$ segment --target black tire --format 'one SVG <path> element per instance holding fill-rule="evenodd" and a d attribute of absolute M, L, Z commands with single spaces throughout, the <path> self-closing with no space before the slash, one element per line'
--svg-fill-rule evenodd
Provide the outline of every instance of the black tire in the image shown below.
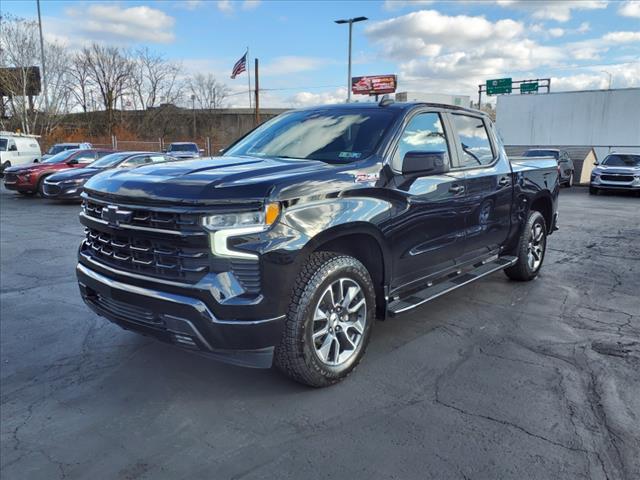
<path fill-rule="evenodd" d="M 504 270 L 505 273 L 510 279 L 518 281 L 529 281 L 533 279 L 538 275 L 543 263 L 546 250 L 547 229 L 543 215 L 537 211 L 530 211 L 528 218 L 521 232 L 517 249 L 518 260 L 514 265 Z M 535 248 L 537 244 L 533 234 L 541 227 L 541 250 Z M 532 256 L 534 264 L 530 264 L 530 253 Z"/>
<path fill-rule="evenodd" d="M 597 189 L 593 187 L 589 187 L 589 194 L 592 195 L 598 195 L 598 189 Z"/>
<path fill-rule="evenodd" d="M 18 193 L 24 196 L 32 196 L 36 193 L 32 191 L 18 191 Z"/>
<path fill-rule="evenodd" d="M 46 177 L 45 178 L 44 176 L 40 178 L 37 185 L 37 192 L 41 198 L 46 198 L 44 192 L 44 181 Z"/>
<path fill-rule="evenodd" d="M 350 256 L 329 252 L 317 252 L 310 256 L 296 279 L 281 341 L 275 350 L 274 363 L 276 367 L 293 380 L 303 384 L 315 387 L 325 387 L 336 383 L 348 376 L 359 363 L 365 352 L 371 333 L 375 317 L 375 290 L 369 273 L 362 263 Z M 355 348 L 346 353 L 351 356 L 342 363 L 334 366 L 327 364 L 320 356 L 318 343 L 326 344 L 328 335 L 323 343 L 320 337 L 314 339 L 314 324 L 320 320 L 314 321 L 314 317 L 330 287 L 342 279 L 355 283 L 360 289 L 358 293 L 360 301 L 364 300 L 365 310 L 361 317 L 364 321 L 364 327 L 361 334 L 353 334 L 358 340 Z M 340 331 L 339 325 L 334 332 L 336 339 L 340 334 L 347 335 L 347 329 Z M 327 358 L 334 347 L 334 342 L 330 340 L 331 345 L 327 351 Z M 327 319 L 325 329 L 329 329 L 330 321 Z M 336 347 L 340 353 L 340 343 Z M 316 336 L 321 332 L 315 330 Z"/>

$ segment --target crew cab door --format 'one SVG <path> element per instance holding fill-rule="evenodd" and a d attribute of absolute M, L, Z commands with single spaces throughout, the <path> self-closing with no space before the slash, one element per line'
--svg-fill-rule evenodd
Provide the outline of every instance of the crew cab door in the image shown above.
<path fill-rule="evenodd" d="M 497 250 L 505 241 L 509 233 L 512 198 L 512 175 L 511 166 L 508 159 L 496 141 L 492 126 L 481 116 L 461 112 L 449 114 L 458 161 L 455 170 L 465 174 L 466 190 L 464 198 L 465 210 L 465 254 L 458 261 L 466 261 Z"/>
<path fill-rule="evenodd" d="M 406 209 L 396 215 L 384 229 L 393 250 L 393 267 L 391 289 L 423 281 L 453 266 L 457 257 L 464 252 L 465 219 L 464 210 L 464 172 L 447 171 L 434 174 L 416 172 L 411 174 L 403 173 L 403 166 L 407 152 L 431 153 L 442 154 L 448 171 L 451 164 L 451 151 L 446 118 L 441 112 L 425 110 L 417 112 L 407 120 L 392 155 L 390 164 L 394 173 L 392 188 L 405 198 Z"/>

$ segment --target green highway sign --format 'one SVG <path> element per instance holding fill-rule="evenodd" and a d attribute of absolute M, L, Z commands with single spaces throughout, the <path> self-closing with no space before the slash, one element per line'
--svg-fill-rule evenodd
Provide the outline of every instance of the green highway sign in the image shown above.
<path fill-rule="evenodd" d="M 486 80 L 486 91 L 488 95 L 492 95 L 508 93 L 512 92 L 512 78 L 504 78 L 500 79 Z"/>
<path fill-rule="evenodd" d="M 522 83 L 520 86 L 520 92 L 522 93 L 526 93 L 537 92 L 539 87 L 538 82 L 531 82 L 529 83 Z"/>

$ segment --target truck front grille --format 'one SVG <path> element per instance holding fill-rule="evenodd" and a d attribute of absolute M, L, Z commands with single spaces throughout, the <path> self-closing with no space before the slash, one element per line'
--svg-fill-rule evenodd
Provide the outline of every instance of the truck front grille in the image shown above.
<path fill-rule="evenodd" d="M 177 246 L 169 241 L 162 241 L 146 238 L 137 238 L 128 232 L 114 234 L 102 232 L 86 227 L 86 245 L 88 253 L 101 263 L 115 268 L 165 279 L 174 279 L 191 283 L 195 283 L 209 271 L 209 261 L 206 249 L 199 247 L 193 247 Z"/>
<path fill-rule="evenodd" d="M 144 209 L 132 209 L 131 220 L 127 223 L 133 226 L 174 231 L 195 232 L 200 232 L 199 221 L 200 216 L 198 214 L 177 212 L 159 211 Z M 102 219 L 102 213 L 103 205 L 89 199 L 83 201 L 83 210 L 86 215 L 98 219 Z"/>

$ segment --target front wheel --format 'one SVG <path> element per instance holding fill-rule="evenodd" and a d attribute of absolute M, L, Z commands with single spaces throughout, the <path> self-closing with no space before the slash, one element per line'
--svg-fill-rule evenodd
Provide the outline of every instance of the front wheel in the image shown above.
<path fill-rule="evenodd" d="M 375 302 L 375 290 L 369 273 L 362 263 L 350 256 L 329 252 L 318 252 L 311 255 L 300 272 L 295 284 L 282 338 L 275 351 L 274 364 L 283 372 L 295 381 L 314 387 L 323 387 L 336 383 L 346 377 L 357 366 L 365 352 L 374 322 Z"/>
<path fill-rule="evenodd" d="M 544 218 L 540 212 L 536 211 L 530 211 L 527 221 L 524 226 L 521 233 L 518 245 L 517 253 L 518 257 L 517 262 L 509 268 L 505 269 L 505 273 L 510 279 L 520 281 L 528 281 L 534 279 L 538 274 L 543 262 L 546 250 L 546 246 L 547 230 Z"/>

